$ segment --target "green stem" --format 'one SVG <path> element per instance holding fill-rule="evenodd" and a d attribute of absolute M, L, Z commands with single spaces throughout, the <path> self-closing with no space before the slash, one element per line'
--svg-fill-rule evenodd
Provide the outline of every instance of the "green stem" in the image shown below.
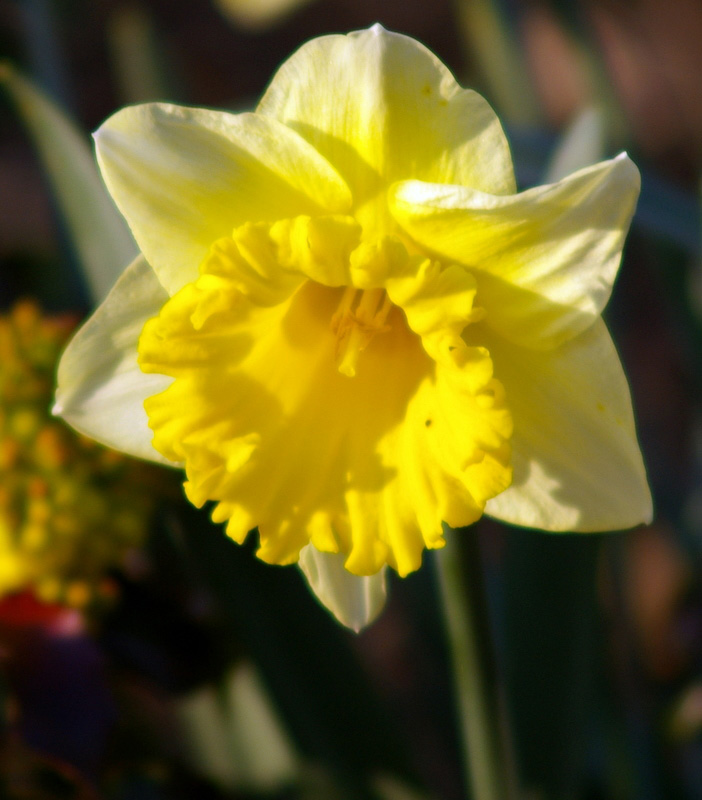
<path fill-rule="evenodd" d="M 504 704 L 497 677 L 477 532 L 473 529 L 453 530 L 447 528 L 447 545 L 435 554 L 443 611 L 452 664 L 463 742 L 464 765 L 467 771 L 471 800 L 514 800 L 517 796 L 517 784 L 510 742 L 506 730 Z"/>

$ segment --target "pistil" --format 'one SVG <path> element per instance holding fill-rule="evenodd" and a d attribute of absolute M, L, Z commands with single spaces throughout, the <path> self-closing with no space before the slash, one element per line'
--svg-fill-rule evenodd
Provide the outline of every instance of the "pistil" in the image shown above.
<path fill-rule="evenodd" d="M 376 334 L 389 330 L 386 320 L 393 306 L 384 289 L 371 289 L 362 291 L 349 287 L 344 292 L 339 305 L 331 321 L 332 332 L 336 335 L 335 362 L 340 373 L 352 377 L 356 374 L 356 367 L 360 353 L 365 349 Z"/>

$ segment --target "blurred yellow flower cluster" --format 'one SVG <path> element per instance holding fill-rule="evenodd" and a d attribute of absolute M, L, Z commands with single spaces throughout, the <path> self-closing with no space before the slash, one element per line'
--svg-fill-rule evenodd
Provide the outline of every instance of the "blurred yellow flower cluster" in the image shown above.
<path fill-rule="evenodd" d="M 156 495 L 154 486 L 161 481 L 160 470 L 110 451 L 73 432 L 49 415 L 56 361 L 76 321 L 68 317 L 45 317 L 33 301 L 21 301 L 0 319 L 0 596 L 23 589 L 33 589 L 42 599 L 82 607 L 112 593 L 112 584 L 106 577 L 107 569 L 122 564 L 129 551 L 143 542 Z"/>

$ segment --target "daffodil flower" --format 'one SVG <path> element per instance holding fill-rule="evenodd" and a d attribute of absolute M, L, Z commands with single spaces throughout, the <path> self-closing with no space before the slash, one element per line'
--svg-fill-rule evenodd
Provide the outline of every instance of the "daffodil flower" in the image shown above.
<path fill-rule="evenodd" d="M 596 531 L 627 528 L 651 519 L 651 503 L 624 372 L 600 314 L 610 295 L 639 189 L 639 173 L 626 155 L 586 168 L 555 184 L 517 193 L 508 146 L 499 121 L 482 96 L 460 87 L 445 66 L 420 43 L 379 27 L 316 39 L 303 46 L 278 71 L 254 113 L 237 114 L 159 104 L 130 107 L 117 112 L 95 134 L 98 160 L 108 189 L 130 226 L 142 252 L 66 350 L 60 369 L 56 411 L 85 434 L 133 455 L 185 468 L 187 497 L 197 506 L 212 502 L 212 516 L 237 543 L 258 527 L 261 559 L 274 564 L 300 563 L 319 598 L 346 624 L 359 628 L 377 614 L 384 597 L 384 572 L 388 565 L 404 576 L 420 567 L 424 550 L 444 545 L 444 526 L 465 527 L 485 513 L 507 522 L 554 531 Z"/>

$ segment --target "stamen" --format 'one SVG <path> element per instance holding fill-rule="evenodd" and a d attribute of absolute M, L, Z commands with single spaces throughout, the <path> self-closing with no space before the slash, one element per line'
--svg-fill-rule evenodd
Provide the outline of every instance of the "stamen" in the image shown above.
<path fill-rule="evenodd" d="M 339 372 L 350 377 L 355 375 L 357 362 L 361 351 L 365 349 L 376 334 L 390 330 L 385 323 L 393 306 L 384 289 L 373 289 L 362 291 L 349 287 L 344 291 L 339 305 L 331 321 L 332 332 L 336 335 L 335 362 Z"/>
<path fill-rule="evenodd" d="M 358 290 L 352 287 L 347 287 L 344 291 L 341 301 L 335 313 L 332 318 L 331 325 L 332 331 L 337 334 L 342 321 L 350 311 L 358 291 Z"/>

